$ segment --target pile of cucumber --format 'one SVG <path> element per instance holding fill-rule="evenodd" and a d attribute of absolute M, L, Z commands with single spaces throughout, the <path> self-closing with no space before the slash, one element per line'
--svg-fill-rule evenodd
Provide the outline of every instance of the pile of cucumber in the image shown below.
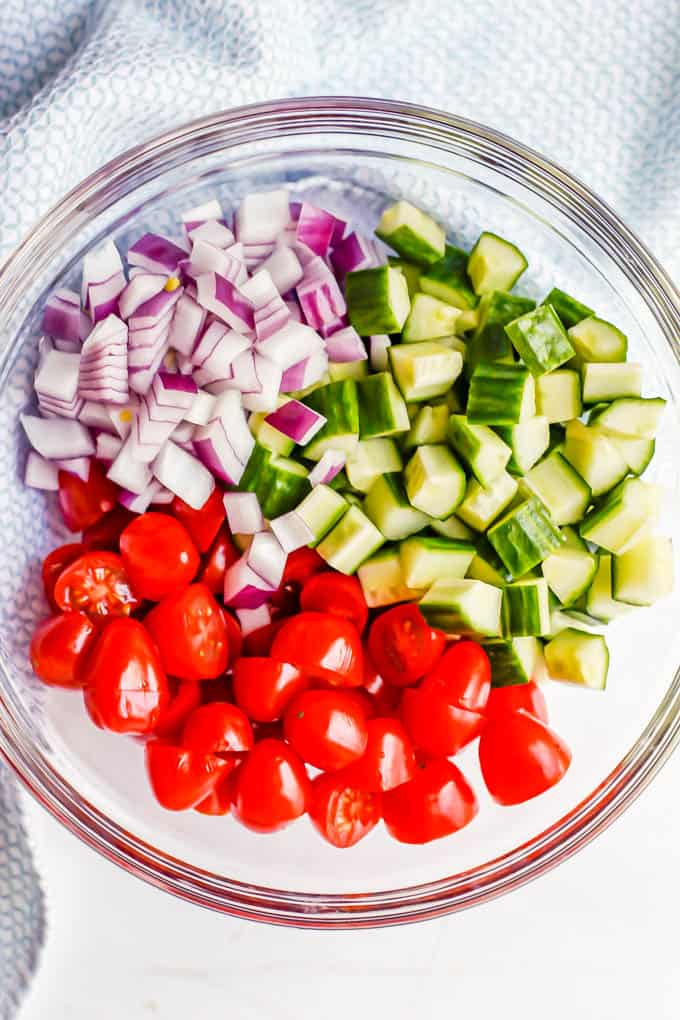
<path fill-rule="evenodd" d="M 555 287 L 540 304 L 511 292 L 528 263 L 516 245 L 484 231 L 469 254 L 447 244 L 443 229 L 425 213 L 401 200 L 385 211 L 375 232 L 398 254 L 385 266 L 348 273 L 345 290 L 350 322 L 365 339 L 378 337 L 376 360 L 329 365 L 329 378 L 297 397 L 326 418 L 326 424 L 307 446 L 298 449 L 257 414 L 250 419 L 257 443 L 240 488 L 256 492 L 268 518 L 295 510 L 308 526 L 320 555 L 337 571 L 357 573 L 370 607 L 416 599 L 429 622 L 447 633 L 471 635 L 482 641 L 491 659 L 494 685 L 522 683 L 546 669 L 555 678 L 602 690 L 606 681 L 609 655 L 604 637 L 591 628 L 665 596 L 674 585 L 671 541 L 651 531 L 659 512 L 660 489 L 640 477 L 651 460 L 665 400 L 642 396 L 642 366 L 627 361 L 627 336 L 586 306 Z M 329 485 L 309 485 L 308 470 L 329 450 L 343 452 L 347 466 Z"/>

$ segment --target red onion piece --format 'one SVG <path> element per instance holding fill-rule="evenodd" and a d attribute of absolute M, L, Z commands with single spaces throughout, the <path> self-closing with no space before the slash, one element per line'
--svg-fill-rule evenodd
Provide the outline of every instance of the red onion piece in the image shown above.
<path fill-rule="evenodd" d="M 330 213 L 307 202 L 302 202 L 298 218 L 296 232 L 296 238 L 298 242 L 305 245 L 317 255 L 323 256 L 327 254 L 336 225 L 335 217 Z"/>
<path fill-rule="evenodd" d="M 327 371 L 328 361 L 325 351 L 320 351 L 293 365 L 284 372 L 280 388 L 282 393 L 297 392 L 320 381 Z"/>
<path fill-rule="evenodd" d="M 281 367 L 262 354 L 258 352 L 254 354 L 254 367 L 260 386 L 259 392 L 244 393 L 242 397 L 243 406 L 250 411 L 262 412 L 274 410 L 277 406 L 283 375 Z"/>
<path fill-rule="evenodd" d="M 31 449 L 28 455 L 25 468 L 24 482 L 29 487 L 46 491 L 58 491 L 58 468 L 55 462 L 47 460 Z"/>
<path fill-rule="evenodd" d="M 128 327 L 116 315 L 109 315 L 106 319 L 96 324 L 83 344 L 80 361 L 78 392 L 85 400 L 124 403 L 128 400 L 128 364 L 127 359 Z"/>
<path fill-rule="evenodd" d="M 187 356 L 191 354 L 204 327 L 207 313 L 185 290 L 176 304 L 168 335 L 168 343 L 170 347 Z"/>
<path fill-rule="evenodd" d="M 261 263 L 261 270 L 268 272 L 276 288 L 280 294 L 284 294 L 295 287 L 303 277 L 303 270 L 300 262 L 294 250 L 290 247 L 277 243 L 271 254 Z"/>
<path fill-rule="evenodd" d="M 35 390 L 39 397 L 47 397 L 71 405 L 75 401 L 78 391 L 78 378 L 80 362 L 80 354 L 67 353 L 56 350 L 48 352 L 42 360 L 35 376 L 34 383 Z"/>
<path fill-rule="evenodd" d="M 105 432 L 100 432 L 97 436 L 95 442 L 95 458 L 108 466 L 110 466 L 118 455 L 121 449 L 123 444 L 122 440 L 118 437 Z"/>
<path fill-rule="evenodd" d="M 328 449 L 309 473 L 308 480 L 313 487 L 320 484 L 328 484 L 342 471 L 345 466 L 346 460 L 346 454 L 341 451 L 337 451 Z"/>
<path fill-rule="evenodd" d="M 119 493 L 118 502 L 132 512 L 140 514 L 145 513 L 151 504 L 156 501 L 156 497 L 164 487 L 154 478 L 145 489 L 140 493 L 135 493 L 124 489 Z"/>
<path fill-rule="evenodd" d="M 271 529 L 283 549 L 287 554 L 308 545 L 314 540 L 314 536 L 310 528 L 295 511 L 291 511 L 270 521 Z"/>
<path fill-rule="evenodd" d="M 255 534 L 264 529 L 264 520 L 258 499 L 256 494 L 252 492 L 229 492 L 224 494 L 223 500 L 227 516 L 227 521 L 232 534 Z"/>
<path fill-rule="evenodd" d="M 20 414 L 20 420 L 30 444 L 41 456 L 49 460 L 88 457 L 94 455 L 94 443 L 88 430 L 79 422 L 75 420 L 55 418 L 49 420 L 32 415 Z"/>
<path fill-rule="evenodd" d="M 244 334 L 252 330 L 254 326 L 253 306 L 238 290 L 231 282 L 213 272 L 199 276 L 196 281 L 199 304 L 225 322 L 238 332 Z"/>
<path fill-rule="evenodd" d="M 228 568 L 225 573 L 224 594 L 224 600 L 226 605 L 236 609 L 256 609 L 266 604 L 277 587 L 272 586 L 251 569 L 247 562 L 247 557 L 245 553 L 243 556 Z"/>
<path fill-rule="evenodd" d="M 253 609 L 241 608 L 236 610 L 236 614 L 240 625 L 242 634 L 245 636 L 268 625 L 271 621 L 271 613 L 268 606 L 265 604 Z"/>
<path fill-rule="evenodd" d="M 122 488 L 137 493 L 142 493 L 152 480 L 151 470 L 147 464 L 141 462 L 135 455 L 135 441 L 132 431 L 121 447 L 118 454 L 107 472 L 107 477 Z"/>
<path fill-rule="evenodd" d="M 331 264 L 339 280 L 343 280 L 348 272 L 374 267 L 380 265 L 380 260 L 373 242 L 357 232 L 351 232 L 345 239 L 336 244 L 330 257 Z"/>
<path fill-rule="evenodd" d="M 256 342 L 256 349 L 281 367 L 284 372 L 293 365 L 323 350 L 323 341 L 313 329 L 307 325 L 290 322 L 266 340 Z"/>
<path fill-rule="evenodd" d="M 226 251 L 204 241 L 199 240 L 194 243 L 189 263 L 186 267 L 186 272 L 196 281 L 199 276 L 209 273 L 215 273 L 228 280 L 233 284 L 239 286 L 247 281 L 248 275 L 244 259 L 242 255 L 242 246 L 234 245 Z"/>
<path fill-rule="evenodd" d="M 81 312 L 80 299 L 77 293 L 64 288 L 59 288 L 48 299 L 45 305 L 43 316 L 42 327 L 44 331 L 53 337 L 80 345 L 81 335 Z"/>
<path fill-rule="evenodd" d="M 214 478 L 199 460 L 169 440 L 164 445 L 152 465 L 152 471 L 158 481 L 186 503 L 193 509 L 198 510 L 202 508 L 216 486 Z"/>
<path fill-rule="evenodd" d="M 138 266 L 151 273 L 160 273 L 168 275 L 175 272 L 180 261 L 186 257 L 186 251 L 168 238 L 152 233 L 147 233 L 137 240 L 127 253 L 127 260 L 130 265 Z"/>
<path fill-rule="evenodd" d="M 286 554 L 275 535 L 263 531 L 255 534 L 246 554 L 247 565 L 269 585 L 278 588 L 282 580 L 287 558 Z"/>
<path fill-rule="evenodd" d="M 306 445 L 319 431 L 326 424 L 327 418 L 295 399 L 291 399 L 265 417 L 266 422 L 299 445 Z"/>
<path fill-rule="evenodd" d="M 222 208 L 218 200 L 214 199 L 210 199 L 203 203 L 193 207 L 180 213 L 180 218 L 182 222 L 186 226 L 193 224 L 197 225 L 208 220 L 221 220 L 223 216 Z"/>
<path fill-rule="evenodd" d="M 79 457 L 77 458 L 58 459 L 53 462 L 56 468 L 60 471 L 64 471 L 79 478 L 84 482 L 88 481 L 91 461 L 89 457 Z"/>
<path fill-rule="evenodd" d="M 207 242 L 215 247 L 225 249 L 233 245 L 235 241 L 234 233 L 219 219 L 208 219 L 193 227 L 190 223 L 184 225 L 186 232 L 193 245 L 200 241 Z"/>
<path fill-rule="evenodd" d="M 214 412 L 216 397 L 202 390 L 198 390 L 190 408 L 185 415 L 185 419 L 190 423 L 194 425 L 205 425 L 216 416 Z"/>
<path fill-rule="evenodd" d="M 332 334 L 326 341 L 326 349 L 330 363 L 344 363 L 367 360 L 367 353 L 362 339 L 353 327 L 349 326 Z"/>
<path fill-rule="evenodd" d="M 102 403 L 91 401 L 85 401 L 78 415 L 79 422 L 88 427 L 113 434 L 115 430 L 113 426 L 109 407 Z"/>
<path fill-rule="evenodd" d="M 162 274 L 142 272 L 132 278 L 120 295 L 118 303 L 120 317 L 127 320 L 142 305 L 163 290 L 168 278 Z"/>
<path fill-rule="evenodd" d="M 237 239 L 245 244 L 258 244 L 273 243 L 278 235 L 288 224 L 290 216 L 288 194 L 283 188 L 273 191 L 250 194 L 244 197 L 236 213 L 235 220 L 235 230 Z"/>
<path fill-rule="evenodd" d="M 344 316 L 347 310 L 344 297 L 335 278 L 324 261 L 317 255 L 305 266 L 303 279 L 295 288 L 305 321 L 315 330 Z"/>
<path fill-rule="evenodd" d="M 109 240 L 101 246 L 85 255 L 83 261 L 81 298 L 83 305 L 89 314 L 91 320 L 96 323 L 115 311 L 117 307 L 117 297 L 124 288 L 126 284 L 122 261 L 113 240 Z"/>

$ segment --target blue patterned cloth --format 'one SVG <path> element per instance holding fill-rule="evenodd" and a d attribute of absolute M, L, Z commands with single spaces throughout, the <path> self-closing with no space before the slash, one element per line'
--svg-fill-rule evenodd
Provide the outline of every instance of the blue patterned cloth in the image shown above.
<path fill-rule="evenodd" d="M 296 94 L 354 94 L 399 98 L 443 108 L 501 129 L 555 159 L 599 191 L 642 236 L 671 272 L 680 273 L 680 11 L 677 0 L 488 0 L 454 4 L 433 0 L 95 0 L 3 0 L 0 22 L 0 260 L 12 250 L 36 219 L 82 178 L 123 149 L 174 124 L 229 106 Z M 42 901 L 9 775 L 0 775 L 0 1017 L 9 1016 L 35 962 L 43 931 Z"/>

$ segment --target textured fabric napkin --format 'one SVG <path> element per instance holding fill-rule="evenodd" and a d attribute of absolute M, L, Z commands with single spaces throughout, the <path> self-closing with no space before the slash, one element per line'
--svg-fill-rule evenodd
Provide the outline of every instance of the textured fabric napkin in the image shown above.
<path fill-rule="evenodd" d="M 650 246 L 671 272 L 680 273 L 680 0 L 478 0 L 475 4 L 420 0 L 98 0 L 4 0 L 0 25 L 0 263 L 47 208 L 84 177 L 119 151 L 184 120 L 240 104 L 298 94 L 348 94 L 397 98 L 439 107 L 497 127 L 563 164 L 604 196 Z M 9 1016 L 34 965 L 43 930 L 42 898 L 9 776 L 0 765 L 0 1017 Z"/>

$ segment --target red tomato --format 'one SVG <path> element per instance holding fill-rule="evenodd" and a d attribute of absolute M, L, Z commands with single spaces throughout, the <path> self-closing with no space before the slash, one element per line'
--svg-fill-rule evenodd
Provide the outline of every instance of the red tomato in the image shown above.
<path fill-rule="evenodd" d="M 398 605 L 375 618 L 369 632 L 368 649 L 378 671 L 386 681 L 397 686 L 408 686 L 414 684 L 431 669 L 442 655 L 445 645 L 445 636 L 429 626 L 417 606 L 413 604 Z"/>
<path fill-rule="evenodd" d="M 260 722 L 273 722 L 279 719 L 289 701 L 297 694 L 309 686 L 309 682 L 295 666 L 266 657 L 242 657 L 235 663 L 233 673 L 234 694 L 236 702 L 251 719 Z"/>
<path fill-rule="evenodd" d="M 67 612 L 48 618 L 40 623 L 33 634 L 30 646 L 30 657 L 33 670 L 46 684 L 72 688 L 77 688 L 82 686 L 77 667 L 89 649 L 95 629 L 92 623 L 83 613 Z"/>
<path fill-rule="evenodd" d="M 235 757 L 224 760 L 231 769 L 217 784 L 210 794 L 196 805 L 194 809 L 201 814 L 215 816 L 223 816 L 229 814 L 233 800 L 232 777 L 242 759 Z"/>
<path fill-rule="evenodd" d="M 429 760 L 419 767 L 414 778 L 409 782 L 393 789 L 383 795 L 383 817 L 389 833 L 400 842 L 414 844 L 425 843 L 448 835 L 466 826 L 477 815 L 478 807 L 474 792 L 460 770 L 445 758 Z"/>
<path fill-rule="evenodd" d="M 350 622 L 329 614 L 310 612 L 303 612 L 285 621 L 272 644 L 271 653 L 274 658 L 291 663 L 309 676 L 323 680 L 333 686 L 361 686 L 363 678 L 363 658 L 360 637 L 355 627 Z"/>
<path fill-rule="evenodd" d="M 154 728 L 169 698 L 167 681 L 156 649 L 146 630 L 138 621 L 126 618 L 117 618 L 107 625 L 97 639 L 83 666 L 85 704 L 92 719 L 99 727 L 121 733 L 150 733 Z"/>
<path fill-rule="evenodd" d="M 174 516 L 185 526 L 199 551 L 203 553 L 208 551 L 216 536 L 219 529 L 226 517 L 226 513 L 223 503 L 223 492 L 220 487 L 216 486 L 209 498 L 200 510 L 195 510 L 176 496 L 171 505 Z"/>
<path fill-rule="evenodd" d="M 311 785 L 303 764 L 293 749 L 283 742 L 275 739 L 265 739 L 258 742 L 234 774 L 235 787 L 233 804 L 235 816 L 247 827 L 255 831 L 270 832 L 280 829 L 306 812 L 309 802 Z"/>
<path fill-rule="evenodd" d="M 233 688 L 230 676 L 224 675 L 218 678 L 209 680 L 204 680 L 200 682 L 201 703 L 205 704 L 217 701 L 224 701 L 233 702 Z"/>
<path fill-rule="evenodd" d="M 83 544 L 89 549 L 107 549 L 118 553 L 120 535 L 127 525 L 137 516 L 125 507 L 119 504 L 115 508 L 108 512 L 92 525 L 83 531 Z"/>
<path fill-rule="evenodd" d="M 364 673 L 363 686 L 372 698 L 375 708 L 375 714 L 381 717 L 398 716 L 402 693 L 401 689 L 387 683 L 377 671 L 366 648 L 364 648 Z"/>
<path fill-rule="evenodd" d="M 56 548 L 46 556 L 42 564 L 41 572 L 46 598 L 53 610 L 57 612 L 59 608 L 54 599 L 54 589 L 58 578 L 65 568 L 67 566 L 82 555 L 86 550 L 82 543 L 69 543 Z"/>
<path fill-rule="evenodd" d="M 320 570 L 326 569 L 326 563 L 316 551 L 307 547 L 303 547 L 289 554 L 284 571 L 282 582 L 277 592 L 272 597 L 271 601 L 273 605 L 288 615 L 297 612 L 299 608 L 299 595 L 301 589 L 308 579 Z"/>
<path fill-rule="evenodd" d="M 188 715 L 201 704 L 201 686 L 197 680 L 179 681 L 173 678 L 168 678 L 170 700 L 162 710 L 154 729 L 154 735 L 159 738 L 167 740 L 178 736 Z"/>
<path fill-rule="evenodd" d="M 265 657 L 269 655 L 271 650 L 274 639 L 285 622 L 285 619 L 280 619 L 247 634 L 243 639 L 243 651 L 247 656 L 256 657 Z"/>
<path fill-rule="evenodd" d="M 421 690 L 439 691 L 449 703 L 479 713 L 484 713 L 491 688 L 491 666 L 487 655 L 480 645 L 470 640 L 461 640 L 449 646 L 432 670 L 429 671 L 422 681 Z"/>
<path fill-rule="evenodd" d="M 58 479 L 59 485 L 59 503 L 64 521 L 69 530 L 76 532 L 89 527 L 117 505 L 118 487 L 108 479 L 98 462 L 91 460 L 87 483 L 67 471 L 59 471 Z"/>
<path fill-rule="evenodd" d="M 195 583 L 181 591 L 167 596 L 150 611 L 143 622 L 158 645 L 163 666 L 168 674 L 185 679 L 209 679 L 218 677 L 226 670 L 229 654 L 226 627 L 222 611 L 206 586 L 201 583 Z"/>
<path fill-rule="evenodd" d="M 146 745 L 146 767 L 153 791 L 159 803 L 166 809 L 177 811 L 189 809 L 204 801 L 233 767 L 230 763 L 213 754 L 205 754 L 155 740 Z"/>
<path fill-rule="evenodd" d="M 343 693 L 351 698 L 363 711 L 367 720 L 375 718 L 380 715 L 376 702 L 370 694 L 363 688 L 343 688 Z"/>
<path fill-rule="evenodd" d="M 221 596 L 224 590 L 224 581 L 226 569 L 238 560 L 241 555 L 233 543 L 226 522 L 220 528 L 204 559 L 204 565 L 198 578 L 205 583 L 212 593 Z"/>
<path fill-rule="evenodd" d="M 325 612 L 350 620 L 361 634 L 366 625 L 368 617 L 368 609 L 360 583 L 356 578 L 335 572 L 324 571 L 315 574 L 305 582 L 300 595 L 301 610 Z"/>
<path fill-rule="evenodd" d="M 141 598 L 157 601 L 189 584 L 197 573 L 200 562 L 197 550 L 186 528 L 174 518 L 164 513 L 148 512 L 138 516 L 125 528 L 120 537 L 120 551 L 129 577 L 135 591 Z"/>
<path fill-rule="evenodd" d="M 347 848 L 353 846 L 373 829 L 381 817 L 381 808 L 379 795 L 354 787 L 341 775 L 321 774 L 312 783 L 309 812 L 312 822 L 323 838 L 337 848 Z"/>
<path fill-rule="evenodd" d="M 93 620 L 101 620 L 102 617 L 128 615 L 138 607 L 139 600 L 130 585 L 123 561 L 119 555 L 105 551 L 95 551 L 86 553 L 66 566 L 57 579 L 54 589 L 54 598 L 58 606 L 64 610 L 82 611 Z"/>
<path fill-rule="evenodd" d="M 360 789 L 372 792 L 387 791 L 411 780 L 416 772 L 416 762 L 414 750 L 409 737 L 402 725 L 397 720 L 390 718 L 376 718 L 368 721 L 367 726 L 368 739 L 366 749 L 362 757 L 344 769 L 341 774 L 349 784 Z"/>
<path fill-rule="evenodd" d="M 225 625 L 229 652 L 228 661 L 228 669 L 233 668 L 234 664 L 241 655 L 243 646 L 243 636 L 240 624 L 228 610 L 223 610 L 222 613 Z"/>
<path fill-rule="evenodd" d="M 187 719 L 183 728 L 181 744 L 186 748 L 206 753 L 229 754 L 240 753 L 251 750 L 254 742 L 253 733 L 249 720 L 243 711 L 231 703 L 215 701 L 201 706 L 194 710 Z"/>
<path fill-rule="evenodd" d="M 401 704 L 400 715 L 406 729 L 415 747 L 430 755 L 447 757 L 456 753 L 480 734 L 486 720 L 482 714 L 451 704 L 443 694 L 436 689 L 425 689 L 417 688 L 404 690 Z"/>
<path fill-rule="evenodd" d="M 523 709 L 519 709 L 489 723 L 483 731 L 479 747 L 479 758 L 484 780 L 490 794 L 497 803 L 504 805 L 519 804 L 539 795 L 554 785 L 563 777 L 571 762 L 571 751 L 558 735 Z"/>
<path fill-rule="evenodd" d="M 305 691 L 295 697 L 289 704 L 284 715 L 284 731 L 286 738 L 303 760 L 324 771 L 337 771 L 360 757 L 366 749 L 368 737 L 366 717 L 363 708 L 343 691 L 326 689 Z"/>
<path fill-rule="evenodd" d="M 487 720 L 502 718 L 509 712 L 513 712 L 519 709 L 524 709 L 536 718 L 547 724 L 549 720 L 546 700 L 542 690 L 536 682 L 532 681 L 528 683 L 492 688 L 486 708 Z"/>

